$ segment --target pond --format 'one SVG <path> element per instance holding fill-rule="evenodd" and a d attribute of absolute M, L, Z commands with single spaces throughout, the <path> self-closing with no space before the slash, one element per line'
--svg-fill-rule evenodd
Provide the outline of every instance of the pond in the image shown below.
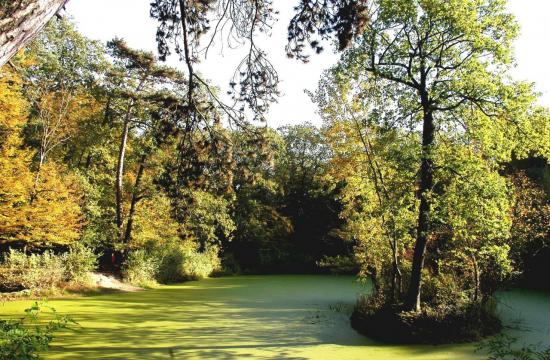
<path fill-rule="evenodd" d="M 49 301 L 60 312 L 69 314 L 81 325 L 75 329 L 58 335 L 45 359 L 243 359 L 484 359 L 484 354 L 475 351 L 476 344 L 436 346 L 405 346 L 381 344 L 364 337 L 350 328 L 348 318 L 357 294 L 364 290 L 352 277 L 342 276 L 273 275 L 269 276 L 240 276 L 208 279 L 133 293 L 123 293 Z M 499 309 L 506 324 L 510 326 L 506 331 L 520 338 L 522 342 L 550 345 L 550 294 L 516 290 L 499 294 Z M 8 302 L 0 306 L 1 315 L 20 313 L 30 302 Z"/>

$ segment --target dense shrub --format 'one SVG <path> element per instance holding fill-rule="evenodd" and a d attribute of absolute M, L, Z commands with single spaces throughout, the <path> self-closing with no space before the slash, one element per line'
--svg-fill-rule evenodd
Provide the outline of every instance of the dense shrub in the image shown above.
<path fill-rule="evenodd" d="M 213 246 L 201 252 L 190 246 L 172 245 L 165 250 L 161 257 L 158 276 L 158 280 L 163 283 L 168 283 L 189 280 L 195 280 L 207 277 L 220 268 L 220 260 L 218 256 L 218 248 Z"/>
<path fill-rule="evenodd" d="M 97 255 L 89 248 L 79 245 L 74 245 L 69 252 L 63 255 L 65 274 L 65 279 L 67 282 L 79 284 L 87 284 L 90 280 L 90 273 L 95 270 L 97 263 Z"/>
<path fill-rule="evenodd" d="M 158 272 L 158 258 L 144 250 L 134 250 L 129 253 L 122 269 L 123 276 L 126 281 L 135 285 L 143 287 L 150 287 L 155 285 Z"/>
<path fill-rule="evenodd" d="M 181 248 L 182 247 L 175 247 L 171 246 L 166 250 L 162 256 L 160 256 L 159 267 L 157 277 L 158 281 L 162 283 L 173 283 L 185 280 L 181 270 L 185 261 L 185 255 Z"/>
<path fill-rule="evenodd" d="M 207 277 L 220 268 L 220 260 L 218 254 L 218 248 L 214 246 L 209 247 L 203 251 L 199 251 L 194 243 L 179 243 L 174 242 L 159 246 L 153 246 L 146 249 L 133 250 L 128 256 L 123 267 L 123 276 L 126 281 L 135 285 L 148 287 L 157 282 L 162 283 L 172 283 L 190 280 L 196 280 Z"/>
<path fill-rule="evenodd" d="M 8 253 L 4 255 L 4 260 L 1 266 L 0 277 L 1 275 L 0 283 L 3 287 L 2 291 L 16 291 L 26 289 L 32 290 L 43 289 L 50 289 L 60 285 L 64 281 L 65 277 L 64 264 L 62 258 L 49 251 L 42 254 L 37 254 L 27 255 L 23 252 L 11 249 Z"/>
<path fill-rule="evenodd" d="M 10 249 L 10 251 L 4 254 L 3 261 L 0 265 L 0 278 L 1 290 L 5 292 L 9 291 L 53 289 L 64 284 L 84 284 L 88 282 L 89 278 L 89 272 L 93 270 L 95 266 L 97 257 L 91 250 L 83 247 L 74 247 L 68 252 L 63 254 L 57 255 L 50 251 L 47 251 L 41 254 L 34 254 L 28 255 L 21 251 Z"/>
<path fill-rule="evenodd" d="M 187 251 L 185 254 L 185 260 L 181 270 L 184 277 L 188 279 L 194 280 L 208 277 L 211 274 L 220 267 L 220 260 L 218 256 L 218 247 L 211 247 L 202 252 L 196 251 Z"/>
<path fill-rule="evenodd" d="M 40 359 L 38 352 L 42 352 L 48 350 L 50 342 L 53 340 L 53 334 L 58 331 L 67 327 L 69 323 L 75 323 L 68 317 L 57 314 L 54 309 L 43 304 L 35 303 L 33 306 L 25 310 L 25 315 L 22 319 L 16 320 L 0 320 L 0 360 L 29 360 Z M 44 321 L 43 315 L 48 315 L 48 321 Z"/>

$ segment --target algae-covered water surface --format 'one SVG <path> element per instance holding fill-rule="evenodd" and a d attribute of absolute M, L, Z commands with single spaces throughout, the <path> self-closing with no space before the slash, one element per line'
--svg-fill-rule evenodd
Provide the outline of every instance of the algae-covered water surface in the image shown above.
<path fill-rule="evenodd" d="M 72 316 L 80 325 L 58 335 L 45 359 L 239 359 L 243 358 L 258 359 L 486 359 L 484 354 L 476 351 L 477 344 L 434 346 L 405 346 L 381 344 L 365 338 L 349 327 L 349 313 L 358 293 L 365 290 L 352 277 L 289 275 L 285 276 L 243 276 L 209 279 L 140 292 L 115 294 L 49 301 L 60 312 Z M 499 294 L 499 309 L 505 322 L 510 328 L 506 330 L 524 342 L 550 346 L 550 294 L 522 291 L 513 291 Z M 0 308 L 1 315 L 19 315 L 31 301 L 5 303 Z"/>

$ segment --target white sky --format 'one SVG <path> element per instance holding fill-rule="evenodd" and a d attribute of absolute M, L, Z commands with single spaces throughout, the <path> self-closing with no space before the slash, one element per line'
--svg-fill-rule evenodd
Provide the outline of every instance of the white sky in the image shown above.
<path fill-rule="evenodd" d="M 295 124 L 307 121 L 320 124 L 315 106 L 304 92 L 305 89 L 315 90 L 322 71 L 336 62 L 338 58 L 328 48 L 322 55 L 312 56 L 308 65 L 287 58 L 284 49 L 286 42 L 286 29 L 295 0 L 275 0 L 280 12 L 278 23 L 274 26 L 271 37 L 265 37 L 259 43 L 262 48 L 268 51 L 269 58 L 279 73 L 281 96 L 278 103 L 272 106 L 268 115 L 268 125 L 275 127 L 286 124 Z M 69 15 L 73 17 L 80 31 L 90 38 L 105 42 L 117 36 L 125 39 L 131 47 L 148 50 L 156 52 L 155 34 L 156 30 L 156 22 L 149 17 L 149 0 L 70 0 L 66 8 Z M 550 0 L 509 0 L 509 9 L 516 17 L 521 27 L 521 34 L 515 46 L 516 51 L 517 65 L 513 73 L 516 78 L 536 83 L 536 89 L 542 93 L 541 104 L 550 107 L 550 22 L 548 18 L 550 11 Z M 198 70 L 215 84 L 220 86 L 224 92 L 236 66 L 240 61 L 243 55 L 242 51 L 225 48 L 222 55 L 219 47 L 210 52 L 207 59 L 198 66 Z M 175 66 L 182 66 L 173 58 L 168 64 Z"/>

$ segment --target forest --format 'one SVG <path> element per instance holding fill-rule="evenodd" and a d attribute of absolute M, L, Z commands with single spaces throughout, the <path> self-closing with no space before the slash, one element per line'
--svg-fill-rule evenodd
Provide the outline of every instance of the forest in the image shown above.
<path fill-rule="evenodd" d="M 503 0 L 297 0 L 288 30 L 287 56 L 303 64 L 325 52 L 339 53 L 339 62 L 322 73 L 317 89 L 308 93 L 321 119 L 321 126 L 300 118 L 300 124 L 272 127 L 265 118 L 280 95 L 280 79 L 267 51 L 254 39 L 269 30 L 279 14 L 272 0 L 153 0 L 149 14 L 157 23 L 157 53 L 131 47 L 115 34 L 105 45 L 82 34 L 74 20 L 58 11 L 67 2 L 59 1 L 0 1 L 0 273 L 0 359 L 79 358 L 325 359 L 394 358 L 427 359 L 549 359 L 550 312 L 550 108 L 543 106 L 536 84 L 513 78 L 514 45 L 521 29 Z M 204 52 L 226 25 L 229 38 L 239 40 L 247 50 L 228 85 L 215 84 L 198 71 Z M 169 66 L 165 60 L 176 57 L 181 66 Z"/>

